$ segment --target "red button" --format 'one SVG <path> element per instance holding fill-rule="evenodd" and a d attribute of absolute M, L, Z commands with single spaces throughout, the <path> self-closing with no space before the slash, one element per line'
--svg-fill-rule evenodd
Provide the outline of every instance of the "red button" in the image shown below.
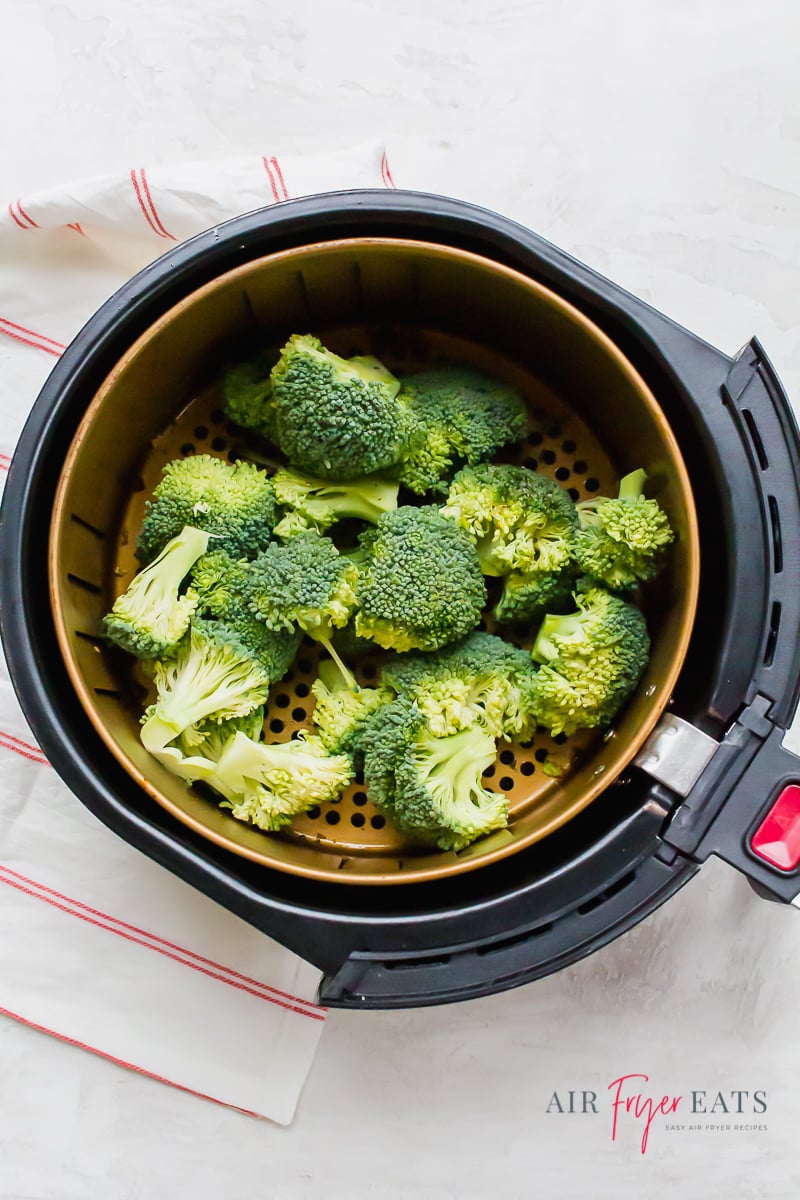
<path fill-rule="evenodd" d="M 800 784 L 791 784 L 782 790 L 763 821 L 752 837 L 750 845 L 753 852 L 773 866 L 783 870 L 794 870 L 800 863 Z"/>

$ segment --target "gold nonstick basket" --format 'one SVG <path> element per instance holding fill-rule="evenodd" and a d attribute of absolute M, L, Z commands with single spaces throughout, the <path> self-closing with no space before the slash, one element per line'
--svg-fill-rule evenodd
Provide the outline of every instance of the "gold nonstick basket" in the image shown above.
<path fill-rule="evenodd" d="M 456 249 L 409 240 L 360 238 L 334 241 L 276 253 L 232 270 L 186 297 L 146 331 L 117 364 L 90 402 L 67 454 L 53 511 L 49 550 L 51 602 L 60 648 L 77 697 L 109 750 L 156 803 L 219 845 L 273 869 L 342 884 L 395 884 L 439 879 L 498 861 L 543 838 L 592 803 L 614 805 L 613 782 L 634 757 L 669 702 L 689 642 L 699 589 L 699 542 L 690 483 L 675 439 L 652 393 L 618 348 L 583 314 L 537 282 L 492 261 Z M 558 481 L 576 500 L 614 492 L 620 476 L 642 466 L 649 473 L 648 494 L 657 496 L 678 535 L 665 571 L 640 597 L 652 640 L 651 661 L 636 693 L 609 731 L 552 739 L 544 731 L 522 745 L 499 743 L 496 764 L 486 772 L 485 785 L 508 795 L 509 827 L 457 853 L 421 849 L 397 833 L 370 801 L 358 778 L 338 802 L 310 810 L 280 834 L 267 834 L 234 819 L 203 789 L 175 778 L 142 748 L 137 734 L 147 695 L 134 662 L 104 642 L 100 621 L 138 569 L 133 550 L 144 509 L 165 463 L 181 455 L 207 453 L 234 460 L 246 450 L 246 434 L 226 423 L 219 384 L 224 367 L 266 348 L 276 352 L 292 332 L 312 332 L 340 355 L 375 354 L 399 375 L 439 362 L 469 364 L 519 387 L 529 403 L 530 428 L 524 444 L 499 458 L 524 464 Z M 306 640 L 286 678 L 272 687 L 264 734 L 277 743 L 310 726 L 319 650 Z M 362 685 L 376 681 L 380 655 L 353 663 Z"/>

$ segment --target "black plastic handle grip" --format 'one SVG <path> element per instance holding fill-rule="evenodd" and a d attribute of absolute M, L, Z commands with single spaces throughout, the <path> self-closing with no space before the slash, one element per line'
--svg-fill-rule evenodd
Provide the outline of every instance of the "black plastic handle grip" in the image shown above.
<path fill-rule="evenodd" d="M 666 842 L 698 862 L 704 861 L 713 853 L 743 873 L 760 893 L 768 898 L 790 903 L 800 902 L 800 865 L 792 870 L 781 870 L 753 852 L 751 839 L 784 789 L 791 784 L 800 784 L 800 757 L 782 745 L 786 731 L 759 714 L 756 705 L 731 729 L 689 798 L 675 813 L 664 835 Z"/>

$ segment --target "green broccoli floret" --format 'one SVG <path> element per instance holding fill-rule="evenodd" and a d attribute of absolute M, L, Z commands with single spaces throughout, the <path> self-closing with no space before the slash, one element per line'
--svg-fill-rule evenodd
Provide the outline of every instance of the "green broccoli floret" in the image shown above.
<path fill-rule="evenodd" d="M 638 581 L 646 581 L 655 577 L 663 567 L 665 549 L 675 538 L 666 515 L 655 500 L 645 498 L 641 492 L 648 475 L 642 470 L 637 470 L 621 478 L 618 498 L 595 497 L 578 504 L 580 527 L 576 540 L 576 559 L 582 572 L 614 590 L 625 590 L 635 587 Z"/>
<path fill-rule="evenodd" d="M 237 732 L 241 732 L 249 738 L 258 741 L 262 735 L 265 709 L 260 706 L 247 715 L 220 721 L 208 718 L 198 724 L 185 729 L 175 743 L 186 755 L 200 755 L 214 762 L 218 761 L 227 743 Z"/>
<path fill-rule="evenodd" d="M 575 506 L 567 493 L 554 482 L 524 467 L 501 464 L 480 464 L 462 469 L 453 480 L 442 513 L 467 532 L 476 544 L 483 572 L 492 576 L 504 576 L 514 571 L 526 573 L 559 571 L 569 562 L 573 554 L 578 515 Z"/>
<path fill-rule="evenodd" d="M 550 615 L 545 618 L 532 649 L 532 659 L 542 664 L 535 677 L 533 692 L 533 710 L 537 720 L 554 734 L 573 734 L 577 729 L 607 726 L 636 687 L 647 664 L 650 644 L 644 617 L 638 609 L 601 588 L 590 588 L 583 594 L 575 593 L 577 611 L 564 615 Z"/>
<path fill-rule="evenodd" d="M 467 367 L 443 366 L 403 379 L 403 389 L 411 398 L 411 409 L 419 424 L 419 429 L 403 459 L 399 472 L 400 480 L 416 494 L 446 491 L 446 481 L 457 465 L 474 464 L 492 455 L 500 447 L 520 440 L 527 430 L 528 416 L 525 400 L 516 390 Z"/>
<path fill-rule="evenodd" d="M 167 463 L 151 501 L 147 503 L 136 552 L 141 562 L 148 563 L 187 524 L 208 532 L 212 548 L 225 550 L 235 557 L 252 557 L 268 544 L 276 513 L 274 494 L 266 473 L 250 463 L 238 462 L 232 464 L 210 455 L 195 455 Z"/>
<path fill-rule="evenodd" d="M 364 774 L 370 798 L 404 834 L 423 844 L 433 844 L 445 850 L 459 850 L 483 835 L 507 825 L 508 808 L 505 796 L 485 790 L 481 782 L 482 773 L 495 761 L 496 746 L 491 734 L 478 724 L 446 737 L 437 737 L 428 726 L 422 713 L 411 701 L 402 697 L 392 703 L 379 707 L 361 736 L 365 755 Z"/>
<path fill-rule="evenodd" d="M 538 625 L 548 613 L 556 614 L 569 611 L 573 606 L 572 596 L 576 585 L 576 571 L 571 564 L 556 572 L 513 572 L 504 577 L 502 594 L 494 609 L 494 617 L 498 622 L 517 624 L 522 623 Z"/>
<path fill-rule="evenodd" d="M 357 567 L 345 556 L 341 555 L 331 539 L 309 531 L 291 538 L 284 545 L 272 544 L 250 565 L 253 579 L 253 589 L 250 605 L 252 613 L 269 628 L 274 630 L 298 628 L 323 645 L 337 664 L 348 686 L 357 691 L 354 678 L 330 643 L 334 630 L 345 626 L 356 606 Z"/>
<path fill-rule="evenodd" d="M 362 533 L 360 543 L 365 559 L 360 568 L 355 634 L 401 653 L 413 649 L 433 650 L 463 636 L 478 624 L 487 595 L 476 551 L 468 535 L 440 515 L 435 507 L 403 507 L 380 517 L 376 525 Z"/>
<path fill-rule="evenodd" d="M 336 799 L 352 779 L 352 766 L 347 755 L 330 755 L 319 738 L 300 736 L 287 743 L 270 745 L 250 739 L 243 732 L 237 732 L 226 744 L 213 773 L 205 781 L 225 797 L 220 807 L 229 808 L 236 819 L 249 822 L 266 831 L 277 831 L 311 807 Z"/>
<path fill-rule="evenodd" d="M 219 721 L 247 715 L 265 703 L 271 681 L 269 665 L 264 662 L 259 652 L 261 648 L 240 631 L 219 622 L 198 618 L 193 621 L 190 630 L 173 659 L 156 662 L 154 672 L 157 700 L 144 713 L 141 740 L 146 749 L 156 755 L 189 728 L 211 718 Z"/>
<path fill-rule="evenodd" d="M 318 338 L 307 335 L 292 335 L 271 374 L 278 443 L 292 465 L 324 479 L 350 480 L 382 470 L 398 462 L 409 437 L 413 423 L 406 398 L 399 398 L 400 382 L 373 359 L 344 359 L 326 350 Z"/>
<path fill-rule="evenodd" d="M 290 469 L 282 468 L 271 478 L 277 501 L 289 510 L 276 525 L 274 532 L 278 537 L 287 538 L 310 529 L 321 533 L 337 521 L 347 518 L 354 518 L 374 523 L 382 513 L 396 509 L 399 485 L 381 475 L 373 475 L 346 482 L 335 482 L 314 478 Z"/>
<path fill-rule="evenodd" d="M 125 650 L 141 659 L 162 658 L 173 652 L 189 626 L 190 620 L 197 607 L 197 594 L 191 589 L 181 596 L 180 591 L 184 579 L 198 558 L 205 553 L 209 536 L 206 532 L 187 526 L 167 544 L 157 557 L 134 577 L 126 592 L 116 600 L 110 613 L 104 617 L 103 628 L 107 637 Z"/>
<path fill-rule="evenodd" d="M 224 374 L 223 391 L 225 411 L 230 420 L 245 428 L 253 430 L 272 442 L 276 436 L 275 416 L 270 375 L 272 363 L 265 354 L 254 359 L 231 368 Z"/>
<path fill-rule="evenodd" d="M 249 561 L 232 559 L 225 551 L 212 551 L 199 559 L 192 572 L 192 586 L 198 597 L 198 613 L 222 621 L 231 629 L 239 632 L 248 644 L 254 647 L 269 671 L 271 684 L 280 680 L 289 668 L 302 639 L 302 634 L 299 630 L 271 629 L 253 613 L 252 608 L 258 594 L 259 578 Z"/>
<path fill-rule="evenodd" d="M 475 631 L 460 642 L 432 654 L 412 654 L 390 658 L 383 667 L 381 678 L 383 684 L 416 703 L 435 736 L 449 736 L 478 723 L 496 739 L 525 740 L 534 735 L 536 723 L 532 708 L 532 692 L 536 671 L 529 653 L 491 634 Z"/>
<path fill-rule="evenodd" d="M 311 690 L 316 702 L 312 718 L 319 732 L 319 737 L 330 754 L 345 754 L 352 759 L 358 754 L 360 734 L 376 709 L 394 698 L 393 693 L 384 687 L 364 688 L 354 691 L 346 685 L 332 663 L 322 662 L 320 666 L 318 677 L 312 685 Z"/>

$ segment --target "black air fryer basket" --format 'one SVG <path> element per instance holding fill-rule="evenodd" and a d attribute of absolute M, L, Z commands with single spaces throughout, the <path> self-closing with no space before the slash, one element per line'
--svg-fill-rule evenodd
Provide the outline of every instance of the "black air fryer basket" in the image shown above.
<path fill-rule="evenodd" d="M 62 356 L 37 401 L 18 445 L 3 500 L 0 554 L 3 640 L 14 684 L 30 724 L 49 759 L 78 797 L 115 832 L 184 879 L 324 970 L 320 1002 L 348 1007 L 398 1007 L 439 1003 L 503 990 L 556 971 L 610 941 L 671 896 L 712 852 L 742 870 L 764 897 L 793 903 L 800 893 L 800 760 L 781 745 L 797 704 L 800 669 L 800 516 L 798 432 L 781 384 L 756 340 L 731 359 L 532 233 L 493 213 L 456 201 L 422 194 L 359 191 L 293 201 L 237 219 L 177 247 L 122 288 L 90 321 Z M 105 746 L 76 699 L 56 639 L 49 599 L 47 546 L 54 498 L 66 451 L 94 393 L 135 340 L 186 295 L 235 267 L 281 250 L 352 237 L 407 239 L 466 250 L 512 268 L 568 301 L 606 333 L 650 386 L 677 440 L 689 473 L 699 522 L 701 558 L 700 598 L 691 643 L 668 710 L 631 766 L 606 784 L 603 803 L 594 802 L 550 836 L 501 861 L 442 879 L 393 887 L 350 887 L 271 870 L 213 843 L 156 805 Z"/>

